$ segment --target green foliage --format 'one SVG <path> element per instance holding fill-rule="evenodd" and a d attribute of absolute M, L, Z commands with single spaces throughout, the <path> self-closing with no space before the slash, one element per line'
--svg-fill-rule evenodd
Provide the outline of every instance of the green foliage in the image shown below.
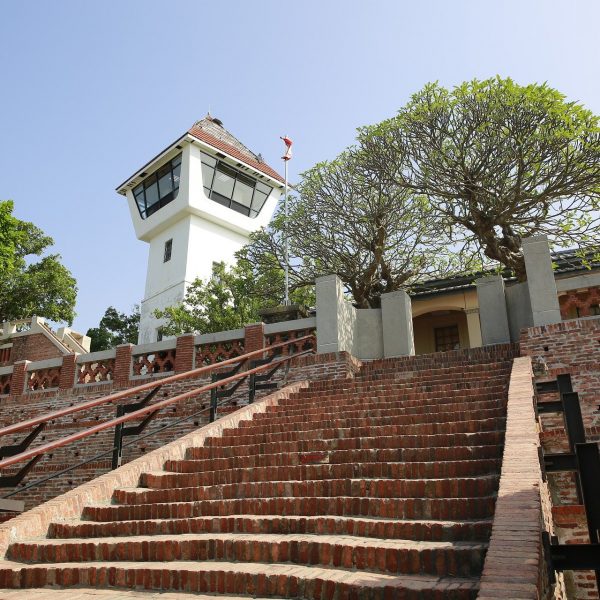
<path fill-rule="evenodd" d="M 31 256 L 41 256 L 47 248 L 53 244 L 53 240 L 32 223 L 19 220 L 12 215 L 14 206 L 12 201 L 0 201 L 0 322 L 25 318 L 35 315 L 44 317 L 57 322 L 63 321 L 71 324 L 75 315 L 74 310 L 77 292 L 76 282 L 69 271 L 60 262 L 60 254 L 45 255 L 39 262 L 31 262 Z"/>
<path fill-rule="evenodd" d="M 140 310 L 138 305 L 134 305 L 132 313 L 128 315 L 118 312 L 115 308 L 111 306 L 107 308 L 97 328 L 90 328 L 86 335 L 91 338 L 91 352 L 113 348 L 120 344 L 128 343 L 137 344 L 140 316 Z"/>
<path fill-rule="evenodd" d="M 316 277 L 337 273 L 358 306 L 363 308 L 379 306 L 381 294 L 397 290 L 427 276 L 447 274 L 453 259 L 445 251 L 448 242 L 443 229 L 435 219 L 427 198 L 411 191 L 388 176 L 386 159 L 382 157 L 382 164 L 368 156 L 363 146 L 349 148 L 333 161 L 320 163 L 302 174 L 302 182 L 289 200 L 289 217 L 285 220 L 281 204 L 269 227 L 254 234 L 247 249 L 249 259 L 260 268 L 266 261 L 275 262 L 282 270 L 285 264 L 285 238 L 289 240 L 291 290 L 297 290 L 313 285 Z"/>
<path fill-rule="evenodd" d="M 600 131 L 598 117 L 576 102 L 568 102 L 561 93 L 545 84 L 518 85 L 513 80 L 498 78 L 483 81 L 473 80 L 448 90 L 436 83 L 425 85 L 395 117 L 360 131 L 359 138 L 369 157 L 380 166 L 385 158 L 387 176 L 398 184 L 426 197 L 448 229 L 458 252 L 485 263 L 492 259 L 513 270 L 521 281 L 526 277 L 521 246 L 521 238 L 542 234 L 547 235 L 554 246 L 565 247 L 588 245 L 600 239 L 599 199 L 600 195 Z"/>
<path fill-rule="evenodd" d="M 167 318 L 167 324 L 161 328 L 165 335 L 178 335 L 189 332 L 206 333 L 235 329 L 260 320 L 259 309 L 278 305 L 280 300 L 273 290 L 282 290 L 283 274 L 274 264 L 260 272 L 254 270 L 244 251 L 238 253 L 238 263 L 230 268 L 223 263 L 214 263 L 212 278 L 205 282 L 197 278 L 188 288 L 183 302 L 179 304 L 154 313 L 157 318 Z M 305 290 L 292 295 L 292 301 L 303 304 L 315 301 L 309 291 Z"/>

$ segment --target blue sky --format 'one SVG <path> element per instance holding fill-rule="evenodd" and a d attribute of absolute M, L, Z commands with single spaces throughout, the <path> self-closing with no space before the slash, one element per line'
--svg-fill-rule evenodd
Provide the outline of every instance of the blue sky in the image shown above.
<path fill-rule="evenodd" d="M 429 80 L 450 86 L 475 77 L 510 76 L 522 83 L 545 81 L 600 114 L 599 4 L 598 0 L 426 0 L 295 0 L 212 0 L 11 1 L 0 0 L 0 199 L 14 199 L 17 217 L 32 221 L 54 237 L 55 248 L 79 282 L 76 327 L 83 332 L 96 325 L 109 304 L 126 312 L 143 297 L 147 246 L 135 238 L 125 201 L 113 188 L 211 110 L 235 136 L 280 170 L 281 135 L 288 134 L 295 142 L 290 171 L 291 180 L 318 161 L 332 158 L 353 140 L 355 128 L 390 116 Z"/>

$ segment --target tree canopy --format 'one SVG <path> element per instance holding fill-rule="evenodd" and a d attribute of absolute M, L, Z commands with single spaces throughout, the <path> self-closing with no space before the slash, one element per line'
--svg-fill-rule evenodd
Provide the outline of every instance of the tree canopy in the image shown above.
<path fill-rule="evenodd" d="M 289 199 L 289 217 L 285 220 L 281 203 L 269 227 L 254 234 L 247 249 L 248 258 L 260 269 L 266 263 L 275 261 L 282 270 L 285 264 L 285 238 L 289 239 L 290 259 L 290 286 L 293 291 L 313 284 L 316 277 L 336 273 L 346 286 L 358 307 L 379 307 L 381 294 L 397 290 L 421 278 L 447 272 L 451 259 L 444 250 L 447 239 L 435 219 L 427 198 L 400 184 L 378 165 L 368 159 L 363 148 L 359 146 L 347 149 L 333 161 L 320 163 L 302 174 L 302 181 Z"/>
<path fill-rule="evenodd" d="M 162 311 L 155 311 L 155 317 L 167 319 L 167 323 L 162 327 L 163 335 L 178 335 L 189 332 L 208 333 L 235 329 L 260 320 L 259 310 L 280 304 L 283 287 L 283 272 L 272 263 L 261 270 L 254 269 L 243 250 L 238 255 L 238 262 L 233 266 L 228 266 L 222 262 L 213 264 L 213 275 L 207 282 L 197 278 L 188 288 L 183 302 Z M 292 301 L 302 304 L 315 302 L 310 290 L 303 289 L 295 292 L 292 296 Z"/>
<path fill-rule="evenodd" d="M 128 343 L 137 344 L 140 318 L 140 310 L 138 305 L 134 305 L 131 315 L 119 312 L 112 306 L 107 308 L 97 328 L 90 328 L 85 334 L 91 338 L 90 348 L 91 352 L 113 348 L 120 344 Z"/>
<path fill-rule="evenodd" d="M 518 85 L 510 79 L 493 78 L 484 81 L 472 80 L 449 90 L 436 83 L 425 85 L 396 116 L 377 125 L 363 128 L 359 133 L 359 141 L 371 162 L 387 172 L 387 176 L 399 185 L 425 196 L 449 229 L 456 250 L 471 258 L 477 256 L 483 264 L 490 258 L 513 270 L 520 280 L 526 279 L 521 243 L 523 237 L 546 234 L 553 246 L 569 247 L 596 244 L 600 238 L 599 198 L 600 194 L 600 131 L 598 117 L 576 102 L 568 102 L 561 93 L 545 84 Z"/>
<path fill-rule="evenodd" d="M 31 261 L 34 256 L 41 256 L 54 243 L 52 238 L 46 235 L 32 223 L 20 220 L 13 215 L 14 205 L 12 201 L 0 201 L 0 322 L 28 318 L 34 315 L 45 317 L 54 321 L 72 323 L 75 315 L 74 310 L 77 292 L 76 282 L 67 268 L 62 265 L 58 254 L 45 255 L 37 262 Z"/>

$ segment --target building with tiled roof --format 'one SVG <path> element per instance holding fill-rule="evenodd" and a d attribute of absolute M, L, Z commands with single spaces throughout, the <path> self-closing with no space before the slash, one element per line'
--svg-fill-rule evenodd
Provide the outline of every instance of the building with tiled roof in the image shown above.
<path fill-rule="evenodd" d="M 482 343 L 482 327 L 478 291 L 476 281 L 495 272 L 486 271 L 424 281 L 413 286 L 409 293 L 411 298 L 415 349 L 417 354 L 460 348 L 479 347 Z M 565 250 L 552 253 L 553 270 L 561 315 L 565 319 L 600 316 L 600 263 L 597 251 L 582 252 L 575 250 Z M 507 291 L 507 298 L 514 296 L 519 285 L 508 271 L 501 274 Z"/>
<path fill-rule="evenodd" d="M 180 302 L 183 298 L 188 285 L 198 277 L 205 280 L 211 277 L 213 263 L 223 261 L 231 264 L 236 252 L 246 244 L 251 233 L 269 223 L 284 186 L 284 180 L 277 172 L 227 130 L 219 119 L 207 115 L 117 187 L 117 192 L 126 197 L 137 238 L 150 244 L 144 298 L 141 303 L 140 343 L 153 342 L 161 339 L 162 320 L 154 318 L 154 312 Z"/>

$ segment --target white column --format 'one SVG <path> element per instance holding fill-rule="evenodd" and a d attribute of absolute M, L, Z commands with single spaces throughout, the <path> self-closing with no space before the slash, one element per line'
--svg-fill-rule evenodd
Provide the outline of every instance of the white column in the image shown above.
<path fill-rule="evenodd" d="M 398 356 L 415 355 L 411 299 L 405 291 L 400 290 L 382 295 L 381 299 L 383 342 L 384 357 L 387 358 Z"/>

